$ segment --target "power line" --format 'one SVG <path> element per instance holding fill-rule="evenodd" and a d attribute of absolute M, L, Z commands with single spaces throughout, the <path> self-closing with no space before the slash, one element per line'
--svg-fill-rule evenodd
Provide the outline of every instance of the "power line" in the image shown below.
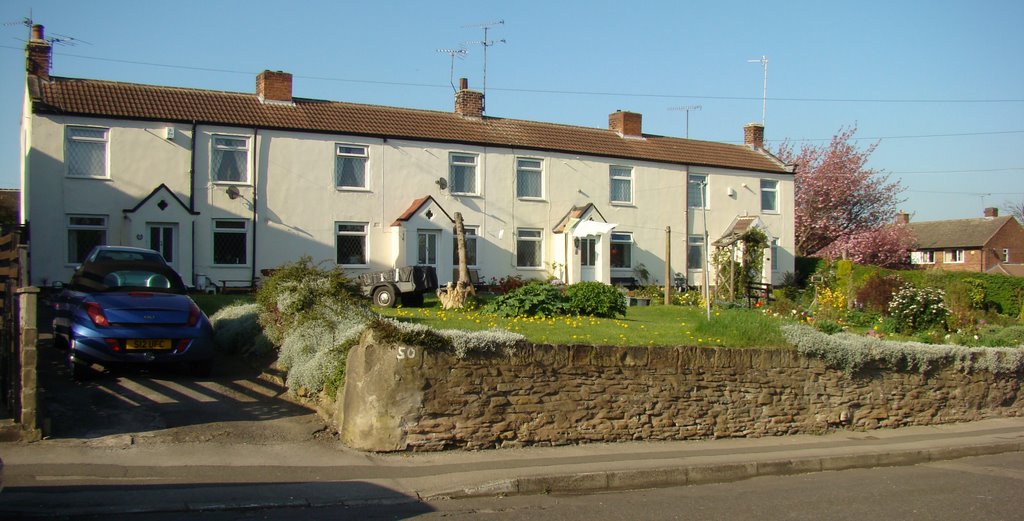
<path fill-rule="evenodd" d="M 922 138 L 953 137 L 977 136 L 1007 134 L 1024 133 L 1024 130 L 1007 130 L 1005 131 L 993 131 L 983 132 L 961 133 L 930 134 L 916 135 L 891 136 L 871 137 L 852 137 L 848 139 L 855 141 L 862 140 L 910 139 Z M 780 143 L 788 141 L 791 142 L 805 142 L 830 141 L 834 138 L 802 138 L 800 139 L 789 139 L 767 140 L 765 142 L 775 142 Z M 738 141 L 733 140 L 726 142 L 738 143 Z"/>
<path fill-rule="evenodd" d="M 898 174 L 941 174 L 964 173 L 985 173 L 992 172 L 1015 171 L 1024 171 L 1024 167 L 1013 167 L 1009 168 L 983 169 L 946 170 L 938 171 L 892 171 L 887 173 Z"/>
<path fill-rule="evenodd" d="M 566 90 L 514 88 L 489 87 L 489 89 L 506 92 L 588 96 L 609 96 L 647 98 L 690 99 L 732 100 L 739 101 L 762 100 L 766 98 L 758 97 L 652 93 Z M 960 99 L 852 98 L 809 98 L 787 97 L 767 97 L 769 101 L 813 102 L 832 103 L 1024 103 L 1024 98 L 986 99 Z M 101 61 L 168 68 L 237 74 L 254 75 L 257 72 L 148 62 L 96 57 L 64 53 L 60 56 Z M 325 81 L 334 81 L 383 85 L 440 88 L 449 88 L 448 85 L 405 82 L 391 82 L 374 80 L 313 76 L 293 75 L 297 78 Z M 22 47 L 0 45 L 1 48 L 23 51 Z"/>

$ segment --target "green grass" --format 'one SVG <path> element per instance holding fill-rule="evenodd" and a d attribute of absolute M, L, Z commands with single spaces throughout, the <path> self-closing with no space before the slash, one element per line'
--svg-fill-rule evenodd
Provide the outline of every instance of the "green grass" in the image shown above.
<path fill-rule="evenodd" d="M 192 294 L 190 296 L 197 305 L 208 317 L 211 316 L 219 310 L 230 305 L 237 303 L 249 303 L 255 301 L 254 295 L 245 294 Z"/>
<path fill-rule="evenodd" d="M 498 328 L 522 334 L 532 343 L 551 344 L 633 346 L 714 346 L 770 348 L 788 346 L 779 329 L 782 320 L 765 316 L 760 310 L 736 309 L 712 310 L 711 321 L 707 320 L 704 308 L 656 305 L 641 307 L 630 307 L 625 318 L 607 319 L 587 317 L 531 318 L 504 318 L 477 310 L 442 310 L 429 298 L 423 308 L 377 309 L 381 314 L 438 329 L 484 330 Z"/>

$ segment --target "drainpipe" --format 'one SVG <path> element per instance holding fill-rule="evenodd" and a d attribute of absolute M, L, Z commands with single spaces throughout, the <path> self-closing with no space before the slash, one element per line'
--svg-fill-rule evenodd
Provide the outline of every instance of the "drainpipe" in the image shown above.
<path fill-rule="evenodd" d="M 250 286 L 255 286 L 256 276 L 256 255 L 257 239 L 258 217 L 257 207 L 258 199 L 258 161 L 257 161 L 259 150 L 258 128 L 254 127 L 253 152 L 252 168 L 253 176 L 252 217 L 253 226 L 252 241 L 252 250 L 251 273 Z"/>
<path fill-rule="evenodd" d="M 193 119 L 191 134 L 190 157 L 189 182 L 189 210 L 192 216 L 191 231 L 191 275 L 193 285 L 198 285 L 198 280 L 196 274 L 196 258 L 195 217 L 195 176 L 196 154 L 195 149 L 196 145 L 197 121 Z"/>

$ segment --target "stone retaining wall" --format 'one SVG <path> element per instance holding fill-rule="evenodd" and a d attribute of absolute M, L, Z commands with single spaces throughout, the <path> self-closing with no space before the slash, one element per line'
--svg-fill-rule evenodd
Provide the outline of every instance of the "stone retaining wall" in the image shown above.
<path fill-rule="evenodd" d="M 332 411 L 343 441 L 353 447 L 372 451 L 468 449 L 644 440 L 678 440 L 718 437 L 763 436 L 821 432 L 836 428 L 868 429 L 967 421 L 996 416 L 1022 415 L 1021 375 L 964 374 L 947 367 L 928 374 L 869 369 L 850 377 L 790 350 L 773 350 L 679 347 L 524 346 L 511 356 L 500 354 L 471 354 L 461 360 L 448 353 L 378 343 L 372 331 L 349 354 L 345 387 Z"/>

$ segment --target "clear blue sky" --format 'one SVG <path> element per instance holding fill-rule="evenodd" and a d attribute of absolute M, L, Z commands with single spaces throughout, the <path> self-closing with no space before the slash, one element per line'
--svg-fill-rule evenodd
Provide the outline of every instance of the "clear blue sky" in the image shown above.
<path fill-rule="evenodd" d="M 1024 3 L 1019 0 L 927 1 L 787 2 L 607 1 L 330 1 L 252 2 L 180 0 L 173 2 L 3 0 L 1 9 L 0 53 L 0 188 L 19 185 L 19 124 L 24 92 L 24 41 L 28 30 L 17 22 L 28 16 L 46 26 L 47 36 L 73 36 L 81 43 L 54 47 L 53 75 L 253 93 L 256 74 L 266 68 L 294 73 L 294 96 L 447 111 L 453 107 L 448 55 L 436 51 L 465 45 L 470 54 L 455 63 L 455 77 L 466 76 L 475 89 L 482 84 L 482 29 L 465 27 L 504 19 L 488 36 L 498 42 L 488 50 L 487 110 L 493 116 L 605 128 L 608 114 L 619 108 L 642 113 L 645 133 L 683 136 L 686 113 L 669 108 L 700 104 L 703 109 L 690 113 L 690 138 L 729 142 L 742 142 L 742 125 L 761 119 L 762 67 L 749 61 L 766 55 L 769 59 L 766 134 L 770 149 L 783 139 L 827 141 L 840 127 L 858 125 L 858 138 L 882 138 L 869 165 L 888 172 L 907 188 L 901 207 L 921 221 L 981 216 L 983 207 L 1024 200 Z"/>

